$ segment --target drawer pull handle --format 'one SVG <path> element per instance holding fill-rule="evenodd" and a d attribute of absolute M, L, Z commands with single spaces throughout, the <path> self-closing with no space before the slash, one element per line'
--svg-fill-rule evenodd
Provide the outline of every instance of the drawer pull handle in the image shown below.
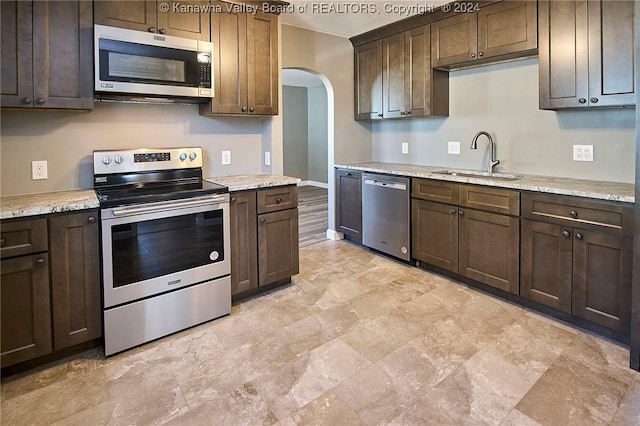
<path fill-rule="evenodd" d="M 89 216 L 88 218 L 88 222 L 91 223 L 95 223 L 96 220 L 94 216 Z"/>
<path fill-rule="evenodd" d="M 350 173 L 346 173 L 346 176 L 352 176 L 352 174 Z"/>
<path fill-rule="evenodd" d="M 44 258 L 38 258 L 36 262 L 38 266 L 42 266 L 46 263 L 45 262 Z"/>
<path fill-rule="evenodd" d="M 1 238 L 0 241 L 0 247 L 5 247 L 7 240 L 6 242 L 6 238 Z"/>
<path fill-rule="evenodd" d="M 282 199 L 279 197 L 276 198 L 276 203 L 279 204 L 282 202 Z"/>
<path fill-rule="evenodd" d="M 458 212 L 460 216 L 464 216 L 464 211 L 463 210 L 459 210 Z"/>
<path fill-rule="evenodd" d="M 264 223 L 265 222 L 265 218 L 260 218 L 260 223 Z"/>
<path fill-rule="evenodd" d="M 230 201 L 231 203 L 235 203 L 236 201 L 236 197 L 231 197 Z"/>
<path fill-rule="evenodd" d="M 578 240 L 582 240 L 583 238 L 583 234 L 579 233 L 576 233 L 576 237 Z"/>
<path fill-rule="evenodd" d="M 570 236 L 570 232 L 566 230 L 564 230 L 563 229 L 562 234 L 565 238 L 568 238 Z"/>
<path fill-rule="evenodd" d="M 573 218 L 577 218 L 578 214 L 575 210 L 573 210 L 570 212 L 570 216 Z"/>

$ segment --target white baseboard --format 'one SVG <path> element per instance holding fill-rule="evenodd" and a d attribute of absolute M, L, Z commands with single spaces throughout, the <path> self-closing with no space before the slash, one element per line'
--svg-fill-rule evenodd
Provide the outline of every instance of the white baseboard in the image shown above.
<path fill-rule="evenodd" d="M 306 181 L 302 181 L 298 183 L 298 186 L 313 186 L 328 189 L 328 184 L 326 183 L 316 181 L 312 181 L 308 180 Z"/>
<path fill-rule="evenodd" d="M 335 240 L 335 241 L 344 239 L 344 234 L 340 232 L 331 229 L 327 229 L 326 233 L 327 239 L 331 240 Z"/>

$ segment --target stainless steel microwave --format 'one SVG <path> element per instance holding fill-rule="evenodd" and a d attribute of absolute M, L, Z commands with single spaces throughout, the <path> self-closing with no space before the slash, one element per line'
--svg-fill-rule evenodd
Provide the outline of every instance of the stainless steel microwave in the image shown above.
<path fill-rule="evenodd" d="M 102 94 L 131 94 L 154 98 L 183 98 L 196 99 L 205 102 L 214 96 L 213 82 L 213 43 L 158 34 L 99 25 L 94 25 L 95 66 L 95 91 L 98 98 Z"/>

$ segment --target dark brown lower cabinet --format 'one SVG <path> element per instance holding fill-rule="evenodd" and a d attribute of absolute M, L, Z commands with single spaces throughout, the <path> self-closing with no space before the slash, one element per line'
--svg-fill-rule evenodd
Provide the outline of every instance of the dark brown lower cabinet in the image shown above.
<path fill-rule="evenodd" d="M 565 226 L 522 219 L 522 262 L 521 295 L 540 303 L 625 334 L 629 334 L 631 303 L 632 239 Z"/>
<path fill-rule="evenodd" d="M 232 294 L 242 293 L 257 287 L 258 285 L 258 264 L 256 255 L 257 251 L 257 236 L 256 232 L 257 224 L 256 191 L 248 191 L 246 192 L 239 192 L 231 194 L 230 203 L 231 251 L 231 276 Z"/>
<path fill-rule="evenodd" d="M 50 353 L 52 349 L 51 330 L 51 307 L 49 287 L 48 253 L 42 253 L 1 260 L 1 279 L 0 283 L 1 293 L 1 315 L 0 324 L 2 328 L 1 339 L 1 366 L 4 367 L 28 360 Z"/>
<path fill-rule="evenodd" d="M 298 227 L 298 209 L 287 209 L 285 210 L 259 215 L 258 232 L 259 285 L 264 286 L 292 276 L 299 272 Z"/>
<path fill-rule="evenodd" d="M 455 206 L 415 199 L 412 205 L 412 256 L 421 261 L 457 273 L 458 269 L 458 208 Z"/>
<path fill-rule="evenodd" d="M 299 272 L 297 186 L 285 186 L 265 189 L 236 192 L 231 193 L 230 212 L 231 238 L 231 273 L 232 295 L 250 295 L 271 284 L 285 281 Z"/>
<path fill-rule="evenodd" d="M 361 240 L 362 236 L 362 187 L 361 172 L 350 170 L 337 169 L 335 177 L 336 181 L 336 229 L 346 235 Z"/>
<path fill-rule="evenodd" d="M 49 217 L 49 247 L 51 259 L 51 297 L 53 316 L 54 349 L 59 350 L 101 337 L 102 333 L 102 317 L 100 287 L 99 223 L 97 211 L 73 213 Z"/>

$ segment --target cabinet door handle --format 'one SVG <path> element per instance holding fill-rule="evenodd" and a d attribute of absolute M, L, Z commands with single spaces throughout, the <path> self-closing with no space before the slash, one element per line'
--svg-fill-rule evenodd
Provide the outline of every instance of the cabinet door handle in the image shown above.
<path fill-rule="evenodd" d="M 264 223 L 265 222 L 265 218 L 260 218 L 260 223 Z"/>
<path fill-rule="evenodd" d="M 46 101 L 44 98 L 38 98 L 36 101 L 37 104 L 40 105 L 44 105 Z"/>
<path fill-rule="evenodd" d="M 247 111 L 247 107 L 245 106 L 244 105 L 241 109 L 242 112 L 246 112 Z"/>
<path fill-rule="evenodd" d="M 475 58 L 476 56 L 476 54 L 475 53 L 471 53 L 470 57 L 471 55 L 471 58 Z"/>
<path fill-rule="evenodd" d="M 149 32 L 154 33 L 156 32 L 156 28 L 152 26 L 153 27 L 149 27 L 148 30 Z"/>
<path fill-rule="evenodd" d="M 88 222 L 91 223 L 95 223 L 96 219 L 94 216 L 89 216 L 88 218 Z"/>
<path fill-rule="evenodd" d="M 28 105 L 31 104 L 32 101 L 31 98 L 27 97 L 25 98 L 23 98 L 22 102 L 24 105 Z"/>
<path fill-rule="evenodd" d="M 6 243 L 6 238 L 1 238 L 0 241 L 0 247 L 5 247 Z"/>
<path fill-rule="evenodd" d="M 596 103 L 598 102 L 598 98 L 594 97 L 593 96 L 590 100 L 591 103 Z"/>
<path fill-rule="evenodd" d="M 478 55 L 478 57 L 483 57 L 483 52 L 479 52 Z"/>
<path fill-rule="evenodd" d="M 383 116 L 382 112 L 381 114 L 380 112 L 378 115 L 379 118 L 382 118 Z"/>
<path fill-rule="evenodd" d="M 352 173 L 346 173 L 346 176 L 352 176 Z"/>
<path fill-rule="evenodd" d="M 464 212 L 463 210 L 459 210 L 458 213 L 460 216 L 464 216 Z"/>
<path fill-rule="evenodd" d="M 38 259 L 37 259 L 36 263 L 38 266 L 42 266 L 46 263 L 45 262 L 44 258 L 40 258 Z"/>
<path fill-rule="evenodd" d="M 279 197 L 276 198 L 276 203 L 279 204 L 282 202 L 282 199 Z"/>
<path fill-rule="evenodd" d="M 231 197 L 230 200 L 231 203 L 235 203 L 236 201 L 236 197 Z"/>
<path fill-rule="evenodd" d="M 249 110 L 249 112 L 254 112 L 254 107 L 250 107 Z"/>
<path fill-rule="evenodd" d="M 409 115 L 411 115 L 411 111 L 407 111 L 406 113 L 407 117 Z"/>
<path fill-rule="evenodd" d="M 585 104 L 586 102 L 586 98 L 579 98 L 578 101 L 581 104 Z"/>
<path fill-rule="evenodd" d="M 450 211 L 451 215 L 455 215 L 457 213 L 456 209 L 451 209 Z"/>
<path fill-rule="evenodd" d="M 575 210 L 571 210 L 573 211 L 570 211 L 570 216 L 573 218 L 577 218 L 578 214 Z"/>
<path fill-rule="evenodd" d="M 577 234 L 575 235 L 578 240 L 582 240 L 583 238 L 583 234 L 579 233 L 575 233 Z"/>
<path fill-rule="evenodd" d="M 164 28 L 160 28 L 158 32 L 161 34 L 165 34 L 165 32 L 166 32 Z"/>
<path fill-rule="evenodd" d="M 564 230 L 563 229 L 562 234 L 565 238 L 568 238 L 570 236 L 570 232 L 566 230 Z"/>

